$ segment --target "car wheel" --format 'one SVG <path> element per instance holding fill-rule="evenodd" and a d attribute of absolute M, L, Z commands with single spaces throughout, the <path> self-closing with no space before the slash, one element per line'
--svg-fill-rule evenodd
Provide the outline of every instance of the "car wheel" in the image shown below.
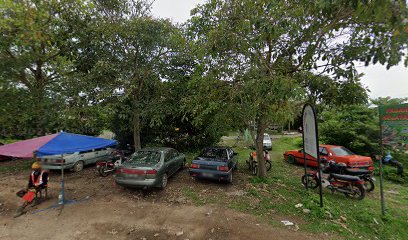
<path fill-rule="evenodd" d="M 168 182 L 168 176 L 165 172 L 162 177 L 161 184 L 160 188 L 163 189 L 167 186 Z"/>
<path fill-rule="evenodd" d="M 238 170 L 238 162 L 237 162 L 234 167 L 233 170 Z"/>
<path fill-rule="evenodd" d="M 232 183 L 233 179 L 233 177 L 232 170 L 228 177 L 227 181 L 228 183 Z"/>
<path fill-rule="evenodd" d="M 287 159 L 288 163 L 293 164 L 295 164 L 295 157 L 293 155 L 289 155 Z"/>
<path fill-rule="evenodd" d="M 77 162 L 76 162 L 72 169 L 74 172 L 79 172 L 83 170 L 84 166 L 84 162 L 83 161 L 79 161 Z"/>

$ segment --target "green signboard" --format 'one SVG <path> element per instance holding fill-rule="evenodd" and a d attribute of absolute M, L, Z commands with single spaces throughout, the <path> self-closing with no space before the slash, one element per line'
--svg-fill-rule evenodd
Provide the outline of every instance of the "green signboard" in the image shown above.
<path fill-rule="evenodd" d="M 399 148 L 408 149 L 408 104 L 400 104 L 402 105 L 397 105 L 381 106 L 379 109 L 380 115 L 380 119 L 382 138 L 382 143 L 385 145 Z"/>

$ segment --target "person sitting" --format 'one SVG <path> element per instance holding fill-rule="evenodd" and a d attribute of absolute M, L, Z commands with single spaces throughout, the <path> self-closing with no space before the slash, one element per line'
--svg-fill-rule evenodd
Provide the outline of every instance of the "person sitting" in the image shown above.
<path fill-rule="evenodd" d="M 23 189 L 16 194 L 24 200 L 24 201 L 22 205 L 18 208 L 14 217 L 17 217 L 23 214 L 25 209 L 28 205 L 34 201 L 34 205 L 38 204 L 39 199 L 36 197 L 38 192 L 40 194 L 43 189 L 47 188 L 48 180 L 49 180 L 48 171 L 44 170 L 42 170 L 41 165 L 39 162 L 34 162 L 32 165 L 32 171 L 29 177 L 27 188 Z"/>
<path fill-rule="evenodd" d="M 388 151 L 386 156 L 383 157 L 382 160 L 384 164 L 388 164 L 396 167 L 397 169 L 397 173 L 398 175 L 402 175 L 403 173 L 403 166 L 400 162 L 393 158 L 393 157 L 390 152 L 391 151 Z"/>

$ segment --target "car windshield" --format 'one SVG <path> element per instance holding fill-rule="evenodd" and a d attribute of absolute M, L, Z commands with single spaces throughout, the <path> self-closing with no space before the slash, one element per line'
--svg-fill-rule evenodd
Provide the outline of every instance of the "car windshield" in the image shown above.
<path fill-rule="evenodd" d="M 337 147 L 335 148 L 331 148 L 331 151 L 337 156 L 342 156 L 355 155 L 355 154 L 346 148 L 342 147 Z"/>
<path fill-rule="evenodd" d="M 126 162 L 127 164 L 132 165 L 153 165 L 157 164 L 160 160 L 160 156 L 161 156 L 160 152 L 154 151 L 138 151 L 134 153 L 131 160 Z"/>
<path fill-rule="evenodd" d="M 228 159 L 227 154 L 227 153 L 226 149 L 211 148 L 207 148 L 206 150 L 205 148 L 199 157 L 208 158 L 212 158 L 215 160 L 224 160 Z"/>
<path fill-rule="evenodd" d="M 264 141 L 270 141 L 270 136 L 266 135 L 264 135 Z"/>

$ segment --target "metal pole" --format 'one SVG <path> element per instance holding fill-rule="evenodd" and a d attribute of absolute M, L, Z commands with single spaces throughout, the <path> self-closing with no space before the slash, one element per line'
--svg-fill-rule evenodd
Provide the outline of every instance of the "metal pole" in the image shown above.
<path fill-rule="evenodd" d="M 308 184 L 307 169 L 307 159 L 305 149 L 304 138 L 304 134 L 302 131 L 303 142 L 303 146 L 304 162 L 304 172 L 305 176 L 306 190 L 308 190 Z"/>
<path fill-rule="evenodd" d="M 321 182 L 322 176 L 322 170 L 320 164 L 320 154 L 318 151 L 318 166 L 319 176 L 318 180 L 319 182 L 319 186 L 320 202 L 320 207 L 323 207 L 323 201 L 322 184 L 322 180 Z"/>
<path fill-rule="evenodd" d="M 380 111 L 381 106 L 378 106 L 379 114 L 380 135 L 380 147 L 381 155 L 379 161 L 380 188 L 380 195 L 381 207 L 381 211 L 382 215 L 385 215 L 386 210 L 385 207 L 385 202 L 383 190 L 383 172 L 382 161 L 384 154 L 383 142 L 382 129 L 382 124 L 381 113 L 381 109 Z"/>
<path fill-rule="evenodd" d="M 59 199 L 58 204 L 59 204 L 63 205 L 65 201 L 64 184 L 64 161 L 65 163 L 64 159 L 61 164 L 61 194 L 60 192 L 61 196 L 61 199 Z M 61 155 L 62 160 L 63 159 L 63 155 Z"/>
<path fill-rule="evenodd" d="M 318 168 L 319 176 L 318 180 L 319 184 L 320 204 L 321 209 L 323 206 L 323 201 L 322 182 L 322 177 L 323 179 L 322 173 L 320 157 L 319 139 L 318 128 L 317 118 L 315 110 L 313 106 L 312 109 L 314 114 L 315 122 L 316 140 L 317 158 Z"/>
<path fill-rule="evenodd" d="M 304 172 L 305 180 L 305 184 L 306 192 L 308 189 L 308 185 L 307 168 L 307 159 L 305 149 L 305 141 L 304 137 L 305 123 L 303 117 L 304 119 L 304 113 L 306 105 L 305 105 L 302 112 L 302 132 L 303 146 L 304 162 Z"/>

